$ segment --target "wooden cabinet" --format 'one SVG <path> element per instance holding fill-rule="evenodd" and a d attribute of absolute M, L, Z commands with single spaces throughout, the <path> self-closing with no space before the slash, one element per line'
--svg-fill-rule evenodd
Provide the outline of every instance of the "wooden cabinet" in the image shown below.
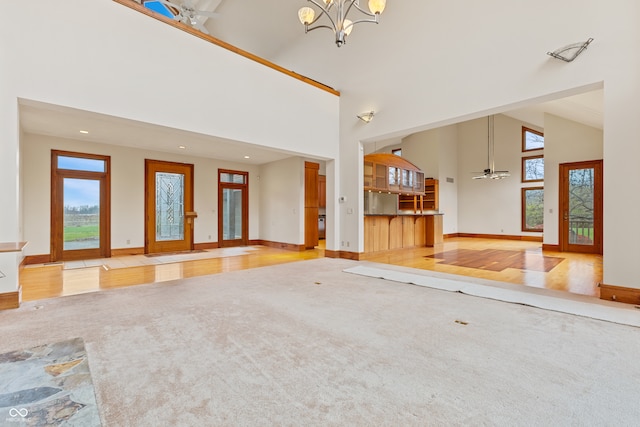
<path fill-rule="evenodd" d="M 399 205 L 398 207 L 400 211 L 416 213 L 422 213 L 426 211 L 437 211 L 439 208 L 439 182 L 435 179 L 424 179 L 424 195 L 400 194 L 398 200 Z"/>
<path fill-rule="evenodd" d="M 424 218 L 426 218 L 425 231 L 426 239 L 425 246 L 432 247 L 437 244 L 443 243 L 443 215 L 429 215 Z"/>
<path fill-rule="evenodd" d="M 374 187 L 373 182 L 373 175 L 374 177 L 373 168 L 373 162 L 364 160 L 364 168 L 363 175 L 364 173 L 363 185 L 365 189 Z"/>
<path fill-rule="evenodd" d="M 397 167 L 393 166 L 388 166 L 388 190 L 394 192 L 399 192 L 401 188 L 400 181 L 401 169 Z"/>
<path fill-rule="evenodd" d="M 387 153 L 376 153 L 365 156 L 364 161 L 364 189 L 368 191 L 379 191 L 395 193 L 416 194 L 423 194 L 424 190 L 424 173 L 418 168 L 410 162 L 396 155 Z"/>
<path fill-rule="evenodd" d="M 326 176 L 324 175 L 319 175 L 318 178 L 318 193 L 319 207 L 322 208 L 326 208 Z"/>
<path fill-rule="evenodd" d="M 390 223 L 390 217 L 386 216 L 365 216 L 364 221 L 364 236 L 365 252 L 373 252 L 387 250 L 389 249 Z"/>
<path fill-rule="evenodd" d="M 430 247 L 443 242 L 442 225 L 442 215 L 372 215 L 364 217 L 364 253 L 420 247 Z"/>
<path fill-rule="evenodd" d="M 310 162 L 305 162 L 305 188 L 304 193 L 305 199 L 304 214 L 305 226 L 304 224 L 305 236 L 305 249 L 311 249 L 318 245 L 319 240 L 318 219 L 319 215 L 318 180 L 319 164 Z"/>
<path fill-rule="evenodd" d="M 388 191 L 389 187 L 388 180 L 389 173 L 386 165 L 369 161 L 364 161 L 364 189 L 373 189 L 383 191 Z"/>
<path fill-rule="evenodd" d="M 439 208 L 439 181 L 436 179 L 426 179 L 425 182 L 423 202 L 422 204 L 423 210 L 433 210 L 437 211 Z"/>
<path fill-rule="evenodd" d="M 410 195 L 400 194 L 398 197 L 398 207 L 399 211 L 409 212 L 416 213 L 422 213 L 422 196 L 414 195 Z"/>

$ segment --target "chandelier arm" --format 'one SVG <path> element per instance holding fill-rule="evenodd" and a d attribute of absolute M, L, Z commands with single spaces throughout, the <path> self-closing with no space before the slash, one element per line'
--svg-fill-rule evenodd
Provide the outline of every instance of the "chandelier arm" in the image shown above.
<path fill-rule="evenodd" d="M 344 1 L 342 4 L 342 8 L 341 6 L 343 13 L 342 18 L 345 19 L 353 6 L 355 5 L 358 10 L 359 8 L 357 4 L 358 0 L 349 0 L 349 4 L 346 9 L 345 11 L 344 8 Z"/>
<path fill-rule="evenodd" d="M 312 20 L 313 21 L 306 25 L 309 26 L 310 26 L 316 23 L 319 19 L 319 18 L 325 14 L 326 13 L 322 12 Z M 331 30 L 331 27 L 327 27 L 330 28 Z"/>
<path fill-rule="evenodd" d="M 351 27 L 352 27 L 356 24 L 361 23 L 373 23 L 378 24 L 378 23 L 377 19 L 360 19 L 362 20 L 358 20 L 354 21 L 347 27 L 344 29 Z"/>
<path fill-rule="evenodd" d="M 316 5 L 319 9 L 320 7 L 321 11 L 319 15 L 308 25 L 311 25 L 315 23 L 322 15 L 326 15 L 329 20 L 330 20 L 333 27 L 323 26 L 315 27 L 311 29 L 307 30 L 310 31 L 316 28 L 326 27 L 333 30 L 333 31 L 337 31 L 337 27 L 335 22 L 332 18 L 329 12 L 333 3 L 332 3 L 326 8 L 321 5 L 318 1 L 314 0 L 306 0 Z"/>
<path fill-rule="evenodd" d="M 355 8 L 367 16 L 376 17 L 375 23 L 376 21 L 377 23 L 377 14 L 372 13 L 366 10 L 361 8 L 356 0 L 351 0 L 351 4 L 349 6 L 345 15 L 345 17 L 353 5 Z M 360 22 L 375 22 L 373 21 L 357 21 Z"/>
<path fill-rule="evenodd" d="M 306 32 L 308 32 L 312 31 L 316 29 L 322 28 L 326 28 L 330 30 L 335 31 L 333 27 L 326 25 L 319 25 L 312 28 L 306 28 Z"/>

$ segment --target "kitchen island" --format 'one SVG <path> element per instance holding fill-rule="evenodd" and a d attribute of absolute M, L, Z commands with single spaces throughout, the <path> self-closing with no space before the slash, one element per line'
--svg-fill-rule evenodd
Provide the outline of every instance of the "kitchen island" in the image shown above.
<path fill-rule="evenodd" d="M 443 236 L 442 215 L 438 210 L 438 179 L 425 178 L 425 174 L 417 166 L 400 156 L 390 153 L 375 153 L 364 156 L 364 253 L 421 247 L 430 247 L 442 242 Z"/>
<path fill-rule="evenodd" d="M 395 214 L 364 214 L 364 253 L 420 247 L 431 247 L 443 241 L 442 214 L 436 211 L 432 212 L 425 211 L 421 213 L 405 213 L 399 212 Z"/>

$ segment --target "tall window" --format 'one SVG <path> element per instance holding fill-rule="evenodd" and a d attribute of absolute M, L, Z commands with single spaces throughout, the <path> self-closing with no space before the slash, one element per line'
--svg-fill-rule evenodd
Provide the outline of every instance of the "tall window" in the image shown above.
<path fill-rule="evenodd" d="M 539 185 L 544 182 L 544 133 L 522 126 L 522 152 L 526 154 L 522 156 L 521 175 L 521 180 L 524 185 L 531 183 L 536 183 Z M 521 190 L 521 201 L 522 231 L 527 232 L 543 232 L 544 205 L 544 187 L 540 186 L 532 187 L 523 186 Z"/>
<path fill-rule="evenodd" d="M 522 157 L 522 182 L 538 182 L 544 180 L 544 155 L 538 155 L 534 156 Z"/>
<path fill-rule="evenodd" d="M 522 188 L 522 231 L 539 232 L 543 231 L 544 203 L 544 187 L 530 187 L 528 188 Z"/>
<path fill-rule="evenodd" d="M 522 151 L 524 152 L 537 150 L 544 149 L 544 137 L 543 133 L 523 126 L 522 129 Z"/>

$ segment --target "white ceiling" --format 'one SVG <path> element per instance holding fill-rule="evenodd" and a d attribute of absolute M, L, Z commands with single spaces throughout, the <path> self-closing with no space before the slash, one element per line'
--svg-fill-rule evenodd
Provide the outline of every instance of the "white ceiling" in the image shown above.
<path fill-rule="evenodd" d="M 293 153 L 272 150 L 250 144 L 210 136 L 96 113 L 27 100 L 20 100 L 20 121 L 23 132 L 92 142 L 109 144 L 184 155 L 217 159 L 249 164 L 262 164 L 290 157 Z M 84 135 L 80 130 L 90 132 Z"/>
<path fill-rule="evenodd" d="M 268 2 L 263 0 L 190 0 L 196 9 L 215 10 L 218 16 L 206 20 L 205 24 L 211 35 L 242 49 L 342 91 L 361 93 L 371 93 L 370 82 L 359 77 L 366 74 L 365 60 L 384 56 L 379 52 L 372 52 L 366 39 L 392 34 L 403 25 L 403 17 L 390 7 L 382 15 L 380 25 L 363 24 L 357 27 L 359 39 L 355 38 L 342 48 L 336 48 L 330 31 L 321 29 L 306 35 L 297 17 L 297 9 L 308 4 L 306 0 L 281 0 Z M 254 164 L 261 164 L 287 157 L 296 153 L 283 153 L 244 143 L 119 118 L 23 100 L 20 105 L 20 118 L 23 131 L 33 133 L 175 153 L 207 157 Z M 544 128 L 544 114 L 549 113 L 602 129 L 603 125 L 603 91 L 599 90 L 502 113 L 532 124 Z M 87 135 L 79 134 L 81 128 L 90 131 Z M 185 145 L 186 149 L 179 149 L 177 145 Z M 305 56 L 290 53 L 304 52 Z"/>
<path fill-rule="evenodd" d="M 603 90 L 601 89 L 573 96 L 509 111 L 504 113 L 512 117 L 544 128 L 544 114 L 547 113 L 562 117 L 574 121 L 599 129 L 603 129 Z"/>

